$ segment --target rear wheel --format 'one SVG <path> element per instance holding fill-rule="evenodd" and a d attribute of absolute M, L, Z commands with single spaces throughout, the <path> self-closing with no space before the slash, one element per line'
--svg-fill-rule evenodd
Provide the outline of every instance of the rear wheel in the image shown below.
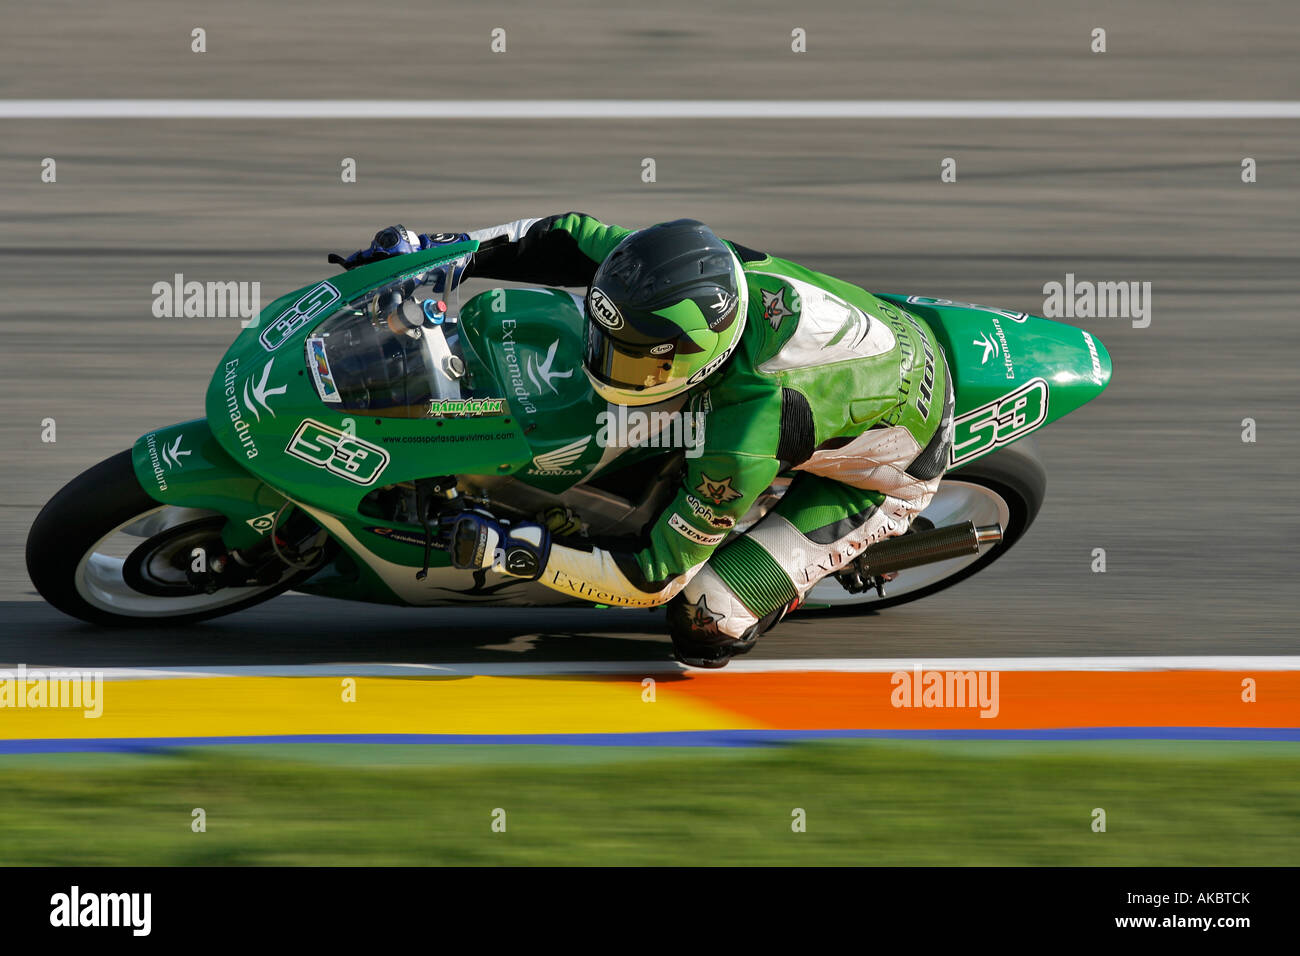
<path fill-rule="evenodd" d="M 221 553 L 220 535 L 227 519 L 217 512 L 160 504 L 143 491 L 133 470 L 131 452 L 127 450 L 91 468 L 64 487 L 42 510 L 29 533 L 26 552 L 28 572 L 39 593 L 57 609 L 88 622 L 106 625 L 178 624 L 224 615 L 266 601 L 312 576 L 318 568 L 304 570 L 285 565 L 251 584 L 222 587 L 210 592 L 190 573 L 195 549 L 204 549 L 205 555 Z"/>
<path fill-rule="evenodd" d="M 1047 473 L 1032 439 L 1023 439 L 945 476 L 928 509 L 920 517 L 937 527 L 971 521 L 977 526 L 997 524 L 1003 528 L 1003 539 L 977 554 L 903 570 L 885 586 L 886 596 L 882 598 L 874 591 L 857 594 L 850 593 L 831 575 L 810 589 L 805 605 L 814 607 L 885 609 L 928 597 L 981 571 L 1008 552 L 1035 519 L 1045 498 Z"/>

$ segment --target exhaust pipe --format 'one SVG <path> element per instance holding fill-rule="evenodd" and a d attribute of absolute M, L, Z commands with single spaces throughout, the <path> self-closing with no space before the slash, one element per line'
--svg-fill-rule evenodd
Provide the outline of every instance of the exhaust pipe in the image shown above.
<path fill-rule="evenodd" d="M 979 553 L 982 548 L 1002 540 L 1004 530 L 998 525 L 976 527 L 971 521 L 965 523 L 909 533 L 871 545 L 854 561 L 854 570 L 865 580 L 923 565 Z"/>

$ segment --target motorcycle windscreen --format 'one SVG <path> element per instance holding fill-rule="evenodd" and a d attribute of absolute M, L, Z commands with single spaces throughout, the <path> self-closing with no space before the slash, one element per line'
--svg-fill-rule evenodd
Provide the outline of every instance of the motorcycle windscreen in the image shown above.
<path fill-rule="evenodd" d="M 441 403 L 476 397 L 467 377 L 456 324 L 433 320 L 422 304 L 414 301 L 406 288 L 386 287 L 371 292 L 324 321 L 307 340 L 306 362 L 323 402 L 376 417 L 409 418 L 436 417 Z"/>

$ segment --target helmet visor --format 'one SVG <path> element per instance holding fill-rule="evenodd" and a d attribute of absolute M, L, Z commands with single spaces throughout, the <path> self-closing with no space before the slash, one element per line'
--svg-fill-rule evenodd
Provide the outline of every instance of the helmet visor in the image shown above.
<path fill-rule="evenodd" d="M 616 341 L 594 322 L 587 322 L 587 331 L 585 365 L 590 374 L 599 381 L 618 388 L 632 390 L 652 389 L 670 382 L 673 378 L 677 342 L 634 344 Z"/>

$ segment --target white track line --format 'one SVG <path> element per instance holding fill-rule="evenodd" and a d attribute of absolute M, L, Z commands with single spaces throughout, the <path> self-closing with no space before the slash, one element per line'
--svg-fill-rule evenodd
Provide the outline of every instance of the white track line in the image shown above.
<path fill-rule="evenodd" d="M 509 120 L 548 119 L 1064 119 L 1300 119 L 1300 101 L 1228 100 L 552 100 L 237 100 L 208 99 L 17 99 L 0 101 L 0 119 L 505 119 Z"/>
<path fill-rule="evenodd" d="M 367 663 L 331 663 L 307 665 L 238 665 L 213 667 L 103 668 L 26 664 L 27 671 L 73 670 L 102 674 L 105 680 L 240 677 L 276 677 L 493 676 L 516 677 L 609 674 L 643 675 L 676 672 L 720 675 L 783 672 L 891 673 L 921 667 L 925 670 L 958 671 L 1114 671 L 1215 670 L 1251 672 L 1264 671 L 1300 671 L 1300 656 L 1214 656 L 1180 657 L 1128 657 L 936 658 L 736 660 L 722 671 L 701 671 L 668 661 L 502 662 L 427 664 Z M 18 665 L 0 665 L 0 670 L 16 672 Z"/>

